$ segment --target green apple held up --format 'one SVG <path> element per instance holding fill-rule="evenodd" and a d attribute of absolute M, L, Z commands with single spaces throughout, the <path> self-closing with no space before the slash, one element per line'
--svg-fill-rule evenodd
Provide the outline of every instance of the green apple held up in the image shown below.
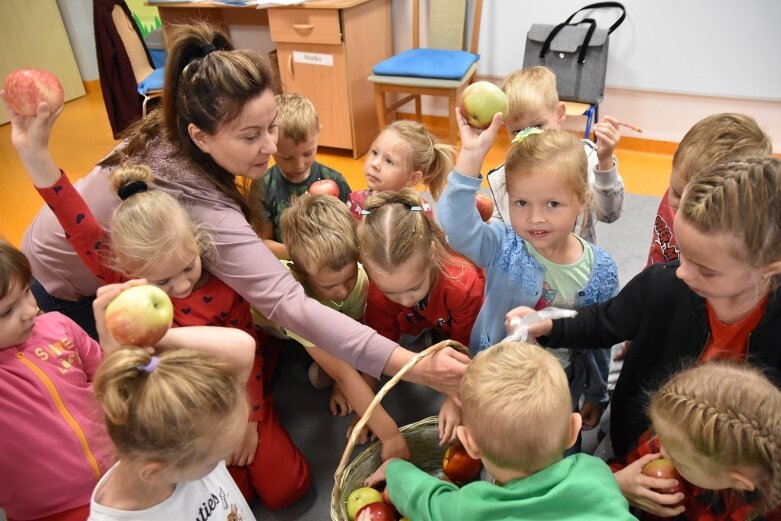
<path fill-rule="evenodd" d="M 483 81 L 478 81 L 466 87 L 461 96 L 461 114 L 466 119 L 470 126 L 480 129 L 485 129 L 489 127 L 494 116 L 497 113 L 507 114 L 508 108 L 507 98 L 500 88 L 491 82 Z"/>
<path fill-rule="evenodd" d="M 172 303 L 168 295 L 158 287 L 146 284 L 129 288 L 122 292 L 108 304 L 105 314 L 105 322 L 109 333 L 115 341 L 122 345 L 130 345 L 143 347 L 154 346 L 165 334 L 172 325 L 173 317 L 173 308 Z"/>
<path fill-rule="evenodd" d="M 354 520 L 358 511 L 366 505 L 372 503 L 383 503 L 383 498 L 381 492 L 371 487 L 361 487 L 349 494 L 346 504 L 347 513 L 350 520 Z"/>

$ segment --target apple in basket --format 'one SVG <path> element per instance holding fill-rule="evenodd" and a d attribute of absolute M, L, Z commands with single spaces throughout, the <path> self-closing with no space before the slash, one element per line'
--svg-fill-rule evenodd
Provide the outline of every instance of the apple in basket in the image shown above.
<path fill-rule="evenodd" d="M 664 458 L 651 461 L 642 468 L 642 474 L 651 477 L 665 479 L 674 479 L 678 480 L 678 485 L 670 487 L 652 490 L 661 494 L 675 494 L 679 492 L 686 494 L 685 488 L 682 483 L 682 479 L 671 460 Z M 669 505 L 670 508 L 674 508 L 683 504 L 685 500 L 673 505 Z"/>
<path fill-rule="evenodd" d="M 446 450 L 443 461 L 443 470 L 446 476 L 455 482 L 461 483 L 470 482 L 477 478 L 482 467 L 482 463 L 480 459 L 475 459 L 468 455 L 465 448 L 459 444 L 453 444 Z"/>
<path fill-rule="evenodd" d="M 172 325 L 173 317 L 173 307 L 169 296 L 162 290 L 155 286 L 147 284 L 131 287 L 123 291 L 108 304 L 105 314 L 105 323 L 109 333 L 118 344 L 146 347 L 155 345 L 165 334 Z"/>
<path fill-rule="evenodd" d="M 396 516 L 389 506 L 384 503 L 380 502 L 378 503 L 371 503 L 366 505 L 359 510 L 356 515 L 355 521 L 396 521 Z"/>
<path fill-rule="evenodd" d="M 346 504 L 347 513 L 350 520 L 354 520 L 358 511 L 368 504 L 375 503 L 383 503 L 383 495 L 377 490 L 370 487 L 360 487 L 349 494 Z"/>
<path fill-rule="evenodd" d="M 383 501 L 394 513 L 398 511 L 390 498 L 387 485 L 385 486 L 382 492 Z"/>
<path fill-rule="evenodd" d="M 50 112 L 54 112 L 62 106 L 64 101 L 64 93 L 62 85 L 54 75 L 46 71 L 32 68 L 25 68 L 13 71 L 6 76 L 3 87 L 8 104 L 13 111 L 22 116 L 35 116 L 38 105 L 42 102 L 48 103 Z"/>
<path fill-rule="evenodd" d="M 330 179 L 322 179 L 314 182 L 310 185 L 308 189 L 308 193 L 313 194 L 322 194 L 331 195 L 338 198 L 340 193 L 339 186 L 334 180 Z"/>
<path fill-rule="evenodd" d="M 481 218 L 484 222 L 488 222 L 493 214 L 494 210 L 494 202 L 491 196 L 481 193 L 477 193 L 476 198 L 476 206 Z"/>
<path fill-rule="evenodd" d="M 461 113 L 470 126 L 480 129 L 485 129 L 489 127 L 494 116 L 497 113 L 507 114 L 508 108 L 508 102 L 506 96 L 499 87 L 492 83 L 487 81 L 478 81 L 471 84 L 465 88 L 461 96 Z"/>

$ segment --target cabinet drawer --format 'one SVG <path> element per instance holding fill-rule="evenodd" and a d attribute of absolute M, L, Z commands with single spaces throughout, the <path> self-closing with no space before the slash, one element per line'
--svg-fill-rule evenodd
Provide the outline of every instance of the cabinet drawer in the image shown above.
<path fill-rule="evenodd" d="M 268 10 L 271 39 L 276 42 L 323 44 L 338 44 L 342 43 L 341 28 L 338 10 L 320 9 L 306 9 L 302 8 L 296 9 L 274 8 Z"/>

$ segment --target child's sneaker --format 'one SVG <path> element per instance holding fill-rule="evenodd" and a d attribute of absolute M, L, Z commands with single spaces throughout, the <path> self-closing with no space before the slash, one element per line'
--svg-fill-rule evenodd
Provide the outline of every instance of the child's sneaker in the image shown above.
<path fill-rule="evenodd" d="M 314 388 L 319 390 L 324 389 L 330 386 L 334 383 L 334 379 L 329 375 L 314 361 L 309 367 L 308 372 L 308 377 L 311 384 Z"/>

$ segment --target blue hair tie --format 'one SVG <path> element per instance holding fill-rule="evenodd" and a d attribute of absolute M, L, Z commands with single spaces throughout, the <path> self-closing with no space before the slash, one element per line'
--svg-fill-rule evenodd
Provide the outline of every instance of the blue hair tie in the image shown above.
<path fill-rule="evenodd" d="M 544 133 L 542 128 L 536 127 L 529 127 L 523 130 L 522 130 L 516 135 L 512 141 L 514 143 L 519 143 L 523 141 L 531 135 L 540 134 Z"/>
<path fill-rule="evenodd" d="M 137 369 L 142 372 L 151 373 L 155 370 L 159 363 L 159 356 L 152 356 L 147 364 L 138 367 Z"/>

